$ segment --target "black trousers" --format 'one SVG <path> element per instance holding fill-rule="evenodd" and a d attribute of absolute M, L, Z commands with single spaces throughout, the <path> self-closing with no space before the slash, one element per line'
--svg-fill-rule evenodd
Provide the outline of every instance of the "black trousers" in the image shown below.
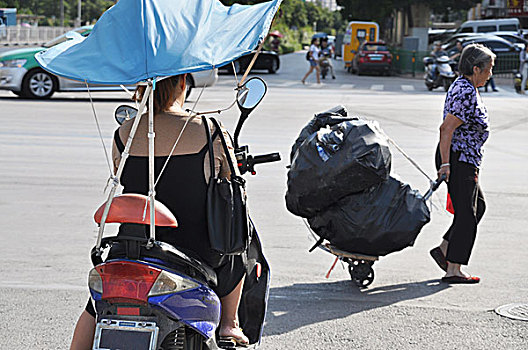
<path fill-rule="evenodd" d="M 474 245 L 477 231 L 477 226 L 485 212 L 486 206 L 483 194 L 478 182 L 479 172 L 478 168 L 468 163 L 459 161 L 460 152 L 451 152 L 450 157 L 450 176 L 448 184 L 448 189 L 455 213 L 452 224 L 445 234 L 443 238 L 449 242 L 446 258 L 449 262 L 467 265 Z M 436 158 L 436 166 L 439 170 L 441 160 L 439 149 L 437 147 Z"/>

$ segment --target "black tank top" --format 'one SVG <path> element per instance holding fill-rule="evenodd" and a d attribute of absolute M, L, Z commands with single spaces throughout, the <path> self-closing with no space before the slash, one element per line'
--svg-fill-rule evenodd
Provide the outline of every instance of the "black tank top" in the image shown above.
<path fill-rule="evenodd" d="M 156 200 L 167 206 L 177 219 L 178 223 L 178 228 L 156 227 L 156 239 L 170 244 L 177 247 L 193 251 L 208 264 L 214 267 L 220 263 L 221 256 L 210 249 L 210 245 L 208 235 L 206 209 L 207 186 L 204 173 L 204 159 L 208 149 L 207 143 L 199 152 L 191 154 L 172 155 L 156 187 Z M 148 156 L 129 156 L 125 164 L 121 178 L 121 183 L 124 187 L 123 193 L 135 193 L 148 195 Z M 168 156 L 155 156 L 155 178 L 157 178 Z M 114 140 L 118 149 L 122 153 L 125 147 L 119 136 L 119 128 L 114 134 Z M 212 136 L 213 140 L 218 134 L 218 130 Z"/>

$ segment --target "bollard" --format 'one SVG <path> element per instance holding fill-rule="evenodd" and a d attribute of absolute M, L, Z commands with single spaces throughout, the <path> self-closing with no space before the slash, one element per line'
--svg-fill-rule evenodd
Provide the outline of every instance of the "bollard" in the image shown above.
<path fill-rule="evenodd" d="M 415 67 L 416 55 L 416 51 L 412 51 L 412 77 L 415 77 Z"/>

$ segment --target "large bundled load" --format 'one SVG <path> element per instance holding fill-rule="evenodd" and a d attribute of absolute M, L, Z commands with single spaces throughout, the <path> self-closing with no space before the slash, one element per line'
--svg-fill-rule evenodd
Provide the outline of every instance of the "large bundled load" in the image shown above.
<path fill-rule="evenodd" d="M 387 179 L 390 172 L 391 156 L 387 141 L 380 130 L 376 122 L 350 118 L 344 121 L 342 116 L 323 113 L 316 116 L 301 133 L 294 146 L 291 168 L 288 174 L 288 188 L 286 196 L 286 202 L 288 210 L 297 215 L 309 218 L 349 194 L 362 191 Z"/>
<path fill-rule="evenodd" d="M 318 115 L 303 129 L 292 149 L 291 166 L 288 176 L 288 190 L 286 196 L 287 209 L 294 214 L 307 218 L 311 227 L 320 237 L 329 241 L 338 248 L 347 251 L 373 255 L 385 255 L 412 245 L 421 229 L 430 219 L 430 214 L 422 195 L 394 177 L 390 176 L 391 156 L 386 137 L 375 122 L 346 117 L 346 110 L 342 106 Z"/>
<path fill-rule="evenodd" d="M 329 241 L 335 246 L 343 250 L 371 255 L 385 255 L 413 245 L 416 238 L 422 227 L 429 222 L 430 218 L 429 210 L 421 194 L 417 191 L 411 189 L 409 185 L 405 184 L 391 176 L 388 180 L 372 187 L 365 191 L 347 196 L 317 215 L 308 220 L 311 228 L 321 237 Z"/>

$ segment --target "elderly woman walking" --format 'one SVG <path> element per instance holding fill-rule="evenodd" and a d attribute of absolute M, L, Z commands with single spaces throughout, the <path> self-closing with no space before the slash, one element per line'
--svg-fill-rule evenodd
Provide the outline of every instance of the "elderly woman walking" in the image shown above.
<path fill-rule="evenodd" d="M 440 127 L 440 140 L 436 153 L 436 163 L 439 177 L 445 176 L 448 183 L 448 190 L 455 212 L 452 224 L 445 234 L 441 245 L 431 250 L 431 255 L 437 263 L 446 273 L 442 281 L 448 283 L 478 283 L 480 278 L 469 275 L 461 270 L 461 265 L 467 265 L 475 242 L 477 227 L 485 211 L 485 202 L 479 183 L 480 167 L 483 153 L 482 148 L 489 135 L 488 115 L 487 110 L 482 101 L 478 88 L 484 86 L 487 80 L 491 77 L 495 58 L 495 54 L 484 46 L 477 44 L 472 44 L 463 49 L 458 67 L 461 75 L 451 86 L 447 94 L 444 106 L 443 122 Z"/>

